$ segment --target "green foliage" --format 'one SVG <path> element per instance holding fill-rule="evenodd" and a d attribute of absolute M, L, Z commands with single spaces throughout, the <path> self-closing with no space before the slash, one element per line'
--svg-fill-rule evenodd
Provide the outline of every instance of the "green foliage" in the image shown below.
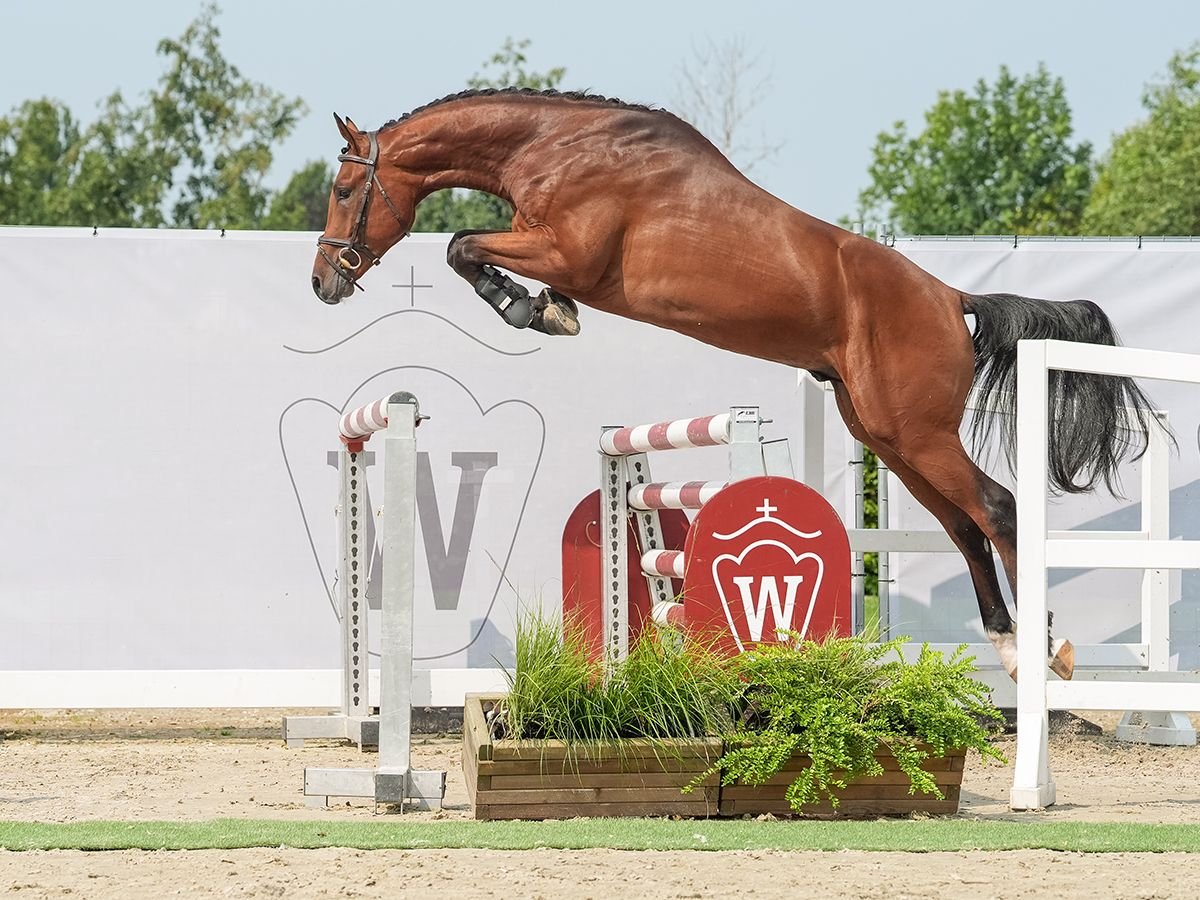
<path fill-rule="evenodd" d="M 462 230 L 509 230 L 513 215 L 512 207 L 503 199 L 482 192 L 453 189 L 435 192 L 420 203 L 412 230 L 416 232 L 456 232 Z M 483 72 L 477 72 L 466 82 L 470 89 L 517 87 L 541 90 L 558 88 L 566 72 L 565 67 L 556 67 L 543 72 L 530 71 L 525 53 L 531 42 L 527 39 L 516 41 L 508 36 L 500 49 L 483 63 Z"/>
<path fill-rule="evenodd" d="M 80 128 L 67 108 L 49 99 L 27 101 L 0 121 L 0 221 L 7 224 L 56 225 L 159 226 L 163 221 L 158 202 L 169 183 L 169 173 L 164 171 L 155 147 L 145 134 L 141 118 L 126 107 L 118 93 L 107 98 L 99 119 L 86 129 Z"/>
<path fill-rule="evenodd" d="M 727 720 L 727 700 L 733 694 L 735 677 L 718 657 L 695 643 L 682 647 L 670 634 L 660 635 L 655 628 L 647 629 L 631 647 L 627 658 L 605 679 L 602 663 L 589 661 L 580 628 L 568 626 L 560 631 L 558 623 L 530 614 L 517 623 L 515 672 L 506 673 L 510 686 L 500 721 L 507 737 L 554 739 L 573 743 L 608 742 L 623 738 L 678 738 L 714 735 Z"/>
<path fill-rule="evenodd" d="M 270 230 L 323 230 L 326 222 L 333 174 L 327 163 L 318 161 L 310 163 L 294 174 L 285 187 L 271 198 L 269 212 L 263 221 L 261 227 Z"/>
<path fill-rule="evenodd" d="M 60 224 L 70 178 L 65 162 L 67 155 L 80 141 L 79 129 L 66 108 L 48 99 L 24 102 L 14 113 L 0 120 L 0 207 L 6 214 L 3 220 L 15 224 Z"/>
<path fill-rule="evenodd" d="M 837 806 L 836 790 L 853 778 L 880 774 L 882 769 L 874 754 L 881 745 L 889 750 L 912 782 L 911 790 L 941 795 L 932 776 L 921 768 L 922 761 L 960 746 L 1003 761 L 1001 754 L 990 743 L 982 721 L 1001 719 L 987 698 L 987 687 L 972 678 L 974 657 L 964 657 L 965 644 L 948 659 L 925 645 L 915 662 L 905 662 L 899 647 L 909 639 L 901 637 L 882 644 L 870 644 L 857 637 L 761 646 L 733 660 L 743 686 L 733 705 L 738 725 L 732 737 L 735 746 L 717 763 L 724 783 L 762 784 L 780 771 L 794 754 L 804 755 L 811 763 L 789 787 L 786 796 L 795 809 L 826 797 Z"/>
<path fill-rule="evenodd" d="M 107 97 L 94 124 L 82 129 L 64 106 L 47 99 L 28 101 L 0 121 L 0 221 L 5 224 L 212 227 L 251 228 L 261 225 L 271 195 L 262 182 L 273 158 L 272 148 L 291 133 L 305 105 L 246 78 L 219 51 L 216 6 L 208 4 L 177 40 L 162 40 L 157 49 L 168 65 L 156 88 L 139 104 L 128 103 L 119 91 Z"/>
<path fill-rule="evenodd" d="M 1200 42 L 1185 51 L 1174 54 L 1168 63 L 1166 83 L 1149 86 L 1142 97 L 1148 117 L 1114 137 L 1112 147 L 1101 162 L 1093 192 L 1084 215 L 1083 225 L 1088 234 L 1200 235 L 1200 185 L 1195 174 L 1200 170 Z"/>
<path fill-rule="evenodd" d="M 466 229 L 481 230 L 509 230 L 513 214 L 512 208 L 505 200 L 483 192 L 452 189 L 436 191 L 418 205 L 416 218 L 412 228 L 412 232 L 438 232 L 451 233 Z"/>
<path fill-rule="evenodd" d="M 1019 79 L 1002 66 L 995 84 L 978 81 L 971 95 L 961 90 L 941 92 L 925 116 L 925 129 L 911 138 L 903 121 L 878 136 L 869 169 L 870 185 L 860 193 L 860 219 L 891 221 L 901 232 L 932 234 L 1068 234 L 1077 232 L 1091 184 L 1091 146 L 1087 143 L 1071 144 L 1072 123 L 1063 83 L 1040 65 L 1036 73 Z"/>
<path fill-rule="evenodd" d="M 207 4 L 178 40 L 164 39 L 158 44 L 158 53 L 168 60 L 168 69 L 149 98 L 152 133 L 168 154 L 186 164 L 181 192 L 173 204 L 172 223 L 182 227 L 255 227 L 266 211 L 269 195 L 262 183 L 273 159 L 272 147 L 289 135 L 307 108 L 299 98 L 291 98 L 245 78 L 221 53 L 215 19 L 219 8 Z"/>
<path fill-rule="evenodd" d="M 515 41 L 511 36 L 506 38 L 501 48 L 484 62 L 483 69 L 492 71 L 476 72 L 467 82 L 469 89 L 520 87 L 536 90 L 557 89 L 566 73 L 565 67 L 555 67 L 543 73 L 528 70 L 526 66 L 528 61 L 525 52 L 532 42 L 528 39 Z"/>

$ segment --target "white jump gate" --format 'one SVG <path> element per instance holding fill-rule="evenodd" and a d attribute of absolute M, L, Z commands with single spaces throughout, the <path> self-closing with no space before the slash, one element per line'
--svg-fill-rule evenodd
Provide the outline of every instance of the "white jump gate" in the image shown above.
<path fill-rule="evenodd" d="M 1049 679 L 1046 662 L 1047 572 L 1049 568 L 1145 569 L 1146 585 L 1160 585 L 1163 589 L 1143 592 L 1143 642 L 1151 622 L 1158 625 L 1149 642 L 1150 668 L 1166 667 L 1168 647 L 1166 570 L 1200 568 L 1200 541 L 1169 540 L 1169 511 L 1166 501 L 1167 477 L 1164 466 L 1144 468 L 1144 502 L 1160 498 L 1144 525 L 1147 534 L 1136 538 L 1085 532 L 1048 532 L 1047 522 L 1048 373 L 1050 369 L 1200 384 L 1200 356 L 1055 341 L 1022 341 L 1018 349 L 1017 439 L 1018 611 L 1017 749 L 1010 803 L 1013 809 L 1041 808 L 1056 802 L 1048 748 L 1048 711 L 1052 709 L 1138 710 L 1161 713 L 1157 728 L 1191 728 L 1174 710 L 1200 711 L 1200 678 L 1193 674 L 1158 671 L 1132 672 L 1099 672 L 1067 682 Z M 1153 435 L 1151 449 L 1163 454 L 1165 439 Z"/>
<path fill-rule="evenodd" d="M 330 797 L 368 797 L 378 803 L 409 804 L 421 809 L 440 809 L 445 790 L 446 772 L 411 769 L 411 733 L 417 449 L 415 431 L 422 417 L 416 397 L 406 392 L 399 392 L 345 414 L 339 423 L 343 446 L 339 453 L 339 562 L 338 579 L 344 647 L 343 701 L 338 715 L 285 718 L 284 738 L 293 747 L 310 738 L 342 738 L 364 743 L 363 731 L 377 722 L 379 751 L 377 768 L 305 768 L 303 793 L 308 804 L 326 805 Z M 367 572 L 372 548 L 366 546 L 364 520 L 373 513 L 366 505 L 366 468 L 361 457 L 363 444 L 374 432 L 384 431 L 384 496 L 381 551 L 384 573 L 382 589 L 379 715 L 371 718 L 368 691 L 367 607 L 366 596 Z"/>

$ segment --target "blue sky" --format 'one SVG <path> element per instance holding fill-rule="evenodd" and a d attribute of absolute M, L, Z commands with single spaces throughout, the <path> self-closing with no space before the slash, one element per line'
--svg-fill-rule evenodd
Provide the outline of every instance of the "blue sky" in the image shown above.
<path fill-rule="evenodd" d="M 753 169 L 754 180 L 795 206 L 828 220 L 853 211 L 876 134 L 899 119 L 917 128 L 939 89 L 969 88 L 978 78 L 993 80 L 1001 63 L 1024 74 L 1043 62 L 1066 83 L 1078 137 L 1105 148 L 1111 136 L 1141 117 L 1140 97 L 1145 83 L 1160 76 L 1171 53 L 1200 39 L 1200 2 L 1168 0 L 1146 4 L 1012 0 L 992 4 L 914 0 L 907 3 L 708 2 L 660 3 L 613 0 L 596 4 L 511 0 L 507 3 L 276 2 L 227 0 L 218 21 L 224 53 L 247 75 L 308 104 L 309 114 L 277 154 L 274 185 L 311 158 L 332 160 L 341 146 L 330 113 L 347 112 L 365 128 L 460 88 L 507 36 L 531 39 L 530 68 L 567 67 L 564 85 L 670 108 L 678 92 L 680 66 L 704 43 L 739 36 L 759 55 L 761 72 L 773 82 L 749 127 L 784 146 L 776 158 Z M 90 120 L 99 101 L 116 87 L 134 97 L 153 85 L 163 68 L 153 49 L 161 37 L 179 35 L 200 8 L 199 2 L 135 0 L 56 4 L 0 0 L 0 33 L 6 37 L 0 59 L 0 112 L 38 95 L 65 101 L 79 119 Z"/>

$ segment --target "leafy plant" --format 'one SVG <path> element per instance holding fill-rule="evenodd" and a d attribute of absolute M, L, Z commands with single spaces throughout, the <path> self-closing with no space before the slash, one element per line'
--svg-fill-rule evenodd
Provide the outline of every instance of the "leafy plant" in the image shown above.
<path fill-rule="evenodd" d="M 875 755 L 881 747 L 891 752 L 911 782 L 911 790 L 942 796 L 932 776 L 921 768 L 923 761 L 956 748 L 977 749 L 985 758 L 1005 759 L 990 743 L 985 722 L 1002 718 L 987 697 L 987 687 L 972 678 L 974 657 L 964 656 L 964 644 L 948 658 L 924 645 L 915 662 L 906 662 L 899 650 L 908 639 L 900 637 L 884 643 L 869 643 L 857 637 L 761 646 L 730 661 L 743 686 L 733 702 L 736 725 L 730 737 L 732 748 L 705 775 L 721 769 L 723 783 L 762 784 L 783 769 L 794 754 L 805 756 L 810 762 L 785 793 L 794 810 L 827 797 L 835 807 L 838 802 L 836 791 L 857 777 L 879 775 L 883 770 Z"/>

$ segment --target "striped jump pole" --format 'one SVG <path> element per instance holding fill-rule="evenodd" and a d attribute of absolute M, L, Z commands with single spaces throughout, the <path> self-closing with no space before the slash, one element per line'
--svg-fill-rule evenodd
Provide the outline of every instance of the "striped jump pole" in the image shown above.
<path fill-rule="evenodd" d="M 698 509 L 729 483 L 722 481 L 690 481 L 688 482 L 665 482 L 638 484 L 630 490 L 628 501 L 630 507 L 640 511 L 663 509 Z"/>
<path fill-rule="evenodd" d="M 729 423 L 730 413 L 676 420 L 647 425 L 607 429 L 602 432 L 600 443 L 601 452 L 610 456 L 625 456 L 656 451 L 714 446 L 728 443 L 730 439 Z"/>
<path fill-rule="evenodd" d="M 659 576 L 677 579 L 682 579 L 685 574 L 685 559 L 683 550 L 652 550 L 642 554 L 641 563 L 643 574 L 650 576 Z"/>
<path fill-rule="evenodd" d="M 416 399 L 410 392 L 396 392 L 381 399 L 346 412 L 339 420 L 339 434 L 341 442 L 352 452 L 360 452 L 364 443 L 369 440 L 372 434 L 389 428 L 388 405 L 397 403 L 417 405 Z M 429 417 L 416 414 L 415 427 Z"/>

